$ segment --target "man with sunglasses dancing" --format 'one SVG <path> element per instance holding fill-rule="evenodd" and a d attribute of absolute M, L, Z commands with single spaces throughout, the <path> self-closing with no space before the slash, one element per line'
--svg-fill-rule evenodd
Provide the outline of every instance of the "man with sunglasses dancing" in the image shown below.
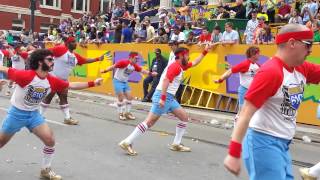
<path fill-rule="evenodd" d="M 65 45 L 56 46 L 50 49 L 53 53 L 55 64 L 53 68 L 52 74 L 57 77 L 67 82 L 72 69 L 77 65 L 81 65 L 94 62 L 101 61 L 104 59 L 104 55 L 96 58 L 91 59 L 87 59 L 74 52 L 77 46 L 76 41 L 74 37 L 71 36 L 65 39 Z M 70 125 L 78 125 L 79 121 L 71 117 L 70 114 L 69 104 L 67 99 L 68 95 L 68 89 L 65 89 L 65 91 L 59 92 L 57 94 L 59 97 L 59 102 L 60 108 L 63 112 L 65 116 L 64 123 Z M 40 113 L 43 114 L 48 107 L 56 93 L 56 92 L 51 92 L 46 97 L 41 104 L 40 109 Z"/>
<path fill-rule="evenodd" d="M 55 150 L 55 140 L 52 131 L 38 111 L 39 105 L 48 93 L 55 92 L 61 93 L 67 89 L 71 89 L 78 90 L 101 85 L 103 79 L 96 79 L 95 81 L 85 82 L 74 82 L 70 83 L 57 78 L 48 73 L 52 70 L 54 64 L 51 51 L 44 49 L 40 49 L 34 51 L 30 56 L 30 70 L 21 70 L 0 66 L 0 71 L 8 75 L 8 79 L 16 83 L 17 85 L 11 98 L 11 106 L 8 111 L 8 113 L 2 124 L 0 132 L 0 148 L 2 148 L 14 135 L 24 127 L 28 128 L 30 132 L 36 135 L 44 144 L 41 172 L 40 174 L 41 178 L 45 178 L 51 180 L 58 180 L 62 179 L 61 176 L 56 174 L 51 168 L 51 164 Z"/>
<path fill-rule="evenodd" d="M 276 55 L 262 65 L 260 69 L 255 76 L 249 88 L 245 97 L 245 102 L 240 113 L 239 119 L 233 132 L 229 148 L 229 153 L 224 161 L 224 166 L 231 172 L 237 176 L 240 172 L 241 162 L 240 158 L 242 149 L 243 149 L 242 157 L 250 178 L 250 180 L 268 180 L 272 179 L 283 180 L 293 180 L 292 163 L 289 150 L 289 146 L 295 133 L 296 125 L 296 117 L 298 108 L 303 99 L 304 85 L 308 83 L 317 84 L 320 82 L 320 66 L 305 61 L 305 59 L 311 52 L 313 37 L 313 32 L 305 26 L 297 24 L 289 24 L 282 27 L 276 38 L 277 50 Z"/>

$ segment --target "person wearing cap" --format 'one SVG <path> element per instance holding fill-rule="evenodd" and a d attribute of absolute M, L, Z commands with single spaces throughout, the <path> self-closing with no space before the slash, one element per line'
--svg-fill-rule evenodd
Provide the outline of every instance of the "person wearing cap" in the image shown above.
<path fill-rule="evenodd" d="M 158 72 L 154 72 L 148 71 L 143 69 L 137 64 L 139 56 L 137 52 L 130 52 L 129 54 L 129 58 L 127 59 L 121 60 L 117 62 L 113 65 L 109 67 L 105 70 L 102 70 L 101 73 L 106 73 L 115 70 L 113 78 L 113 84 L 115 92 L 117 96 L 118 101 L 117 104 L 117 108 L 119 115 L 119 119 L 122 120 L 135 120 L 135 116 L 131 113 L 132 101 L 133 98 L 130 91 L 131 91 L 128 83 L 129 77 L 134 71 L 138 72 L 152 76 L 156 76 Z"/>
<path fill-rule="evenodd" d="M 54 64 L 53 53 L 46 49 L 38 49 L 31 53 L 30 58 L 30 70 L 20 70 L 13 68 L 8 68 L 0 65 L 0 72 L 7 74 L 9 80 L 13 81 L 17 84 L 14 92 L 11 98 L 11 105 L 0 129 L 0 148 L 3 148 L 12 138 L 15 134 L 19 132 L 22 128 L 26 128 L 40 139 L 44 145 L 42 151 L 42 161 L 41 165 L 40 178 L 43 178 L 51 180 L 60 180 L 63 178 L 52 170 L 51 165 L 55 151 L 55 141 L 53 133 L 43 117 L 38 110 L 42 99 L 50 92 L 61 92 L 67 89 L 79 90 L 101 85 L 103 80 L 102 78 L 99 78 L 94 81 L 84 82 L 72 82 L 70 83 L 62 80 L 48 73 L 53 69 Z"/>
<path fill-rule="evenodd" d="M 211 46 L 207 45 L 204 51 L 193 61 L 189 63 L 189 50 L 186 48 L 177 48 L 175 51 L 175 61 L 162 73 L 160 81 L 152 98 L 152 106 L 145 120 L 136 126 L 136 127 L 130 135 L 119 143 L 119 145 L 127 154 L 132 156 L 137 155 L 137 152 L 133 149 L 132 145 L 137 138 L 142 135 L 158 121 L 161 115 L 166 113 L 171 112 L 179 119 L 179 121 L 176 127 L 176 132 L 174 140 L 171 146 L 170 145 L 170 150 L 180 152 L 190 152 L 191 148 L 184 146 L 181 142 L 187 126 L 188 119 L 189 119 L 187 114 L 175 98 L 175 95 L 180 85 L 180 83 L 183 77 L 183 71 L 184 71 L 199 64 L 208 52 L 210 47 Z"/>
<path fill-rule="evenodd" d="M 168 62 L 167 61 L 161 54 L 161 51 L 158 47 L 155 51 L 156 56 L 152 61 L 152 63 L 149 69 L 150 72 L 157 72 L 157 74 L 156 76 L 152 76 L 150 75 L 144 79 L 143 83 L 144 97 L 142 101 L 143 102 L 151 102 L 151 98 L 159 82 L 161 75 L 166 67 Z M 149 86 L 149 84 L 151 84 L 151 88 L 148 92 Z"/>
<path fill-rule="evenodd" d="M 67 82 L 68 82 L 68 78 L 73 68 L 77 65 L 81 65 L 99 61 L 101 61 L 104 59 L 104 55 L 96 58 L 85 58 L 78 54 L 74 52 L 77 46 L 76 41 L 74 37 L 70 36 L 65 39 L 65 44 L 53 47 L 49 49 L 53 54 L 55 63 L 53 69 L 52 74 L 57 77 Z M 65 115 L 64 119 L 64 123 L 70 125 L 76 125 L 80 122 L 77 120 L 72 118 L 70 114 L 69 104 L 67 98 L 68 94 L 68 90 L 58 93 L 54 92 L 50 92 L 43 100 L 40 105 L 40 113 L 43 115 L 46 110 L 49 106 L 53 97 L 54 97 L 56 93 L 59 97 L 59 104 L 60 108 Z"/>
<path fill-rule="evenodd" d="M 259 24 L 257 18 L 257 11 L 255 10 L 254 9 L 251 13 L 252 19 L 250 19 L 247 23 L 247 24 L 244 34 L 245 43 L 248 44 L 253 44 L 254 37 L 254 33 Z"/>
<path fill-rule="evenodd" d="M 232 174 L 239 175 L 241 167 L 241 155 L 251 180 L 268 180 L 272 179 L 283 180 L 293 179 L 292 162 L 290 155 L 290 145 L 293 139 L 296 128 L 296 117 L 299 106 L 303 99 L 304 87 L 307 84 L 319 84 L 320 80 L 320 65 L 318 65 L 305 61 L 306 57 L 311 53 L 313 41 L 313 32 L 305 26 L 297 24 L 290 24 L 283 26 L 276 37 L 277 50 L 274 56 L 262 65 L 253 80 L 246 94 L 244 103 L 238 120 L 233 132 L 229 147 L 229 152 L 224 161 L 224 165 Z"/>

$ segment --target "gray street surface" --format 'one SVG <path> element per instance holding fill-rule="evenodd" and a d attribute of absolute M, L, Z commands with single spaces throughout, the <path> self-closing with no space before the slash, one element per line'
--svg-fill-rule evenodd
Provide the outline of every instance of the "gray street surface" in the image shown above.
<path fill-rule="evenodd" d="M 172 142 L 177 120 L 171 115 L 163 116 L 157 124 L 134 144 L 134 148 L 139 154 L 135 157 L 127 156 L 117 145 L 121 140 L 131 133 L 135 126 L 145 118 L 149 108 L 149 104 L 135 103 L 134 112 L 138 119 L 134 121 L 119 121 L 117 116 L 116 109 L 112 104 L 115 100 L 109 97 L 92 95 L 88 93 L 81 94 L 77 93 L 71 93 L 70 104 L 73 117 L 80 120 L 80 126 L 68 126 L 63 124 L 63 115 L 56 102 L 52 102 L 51 107 L 45 114 L 49 124 L 55 134 L 57 144 L 55 157 L 52 168 L 66 180 L 187 180 L 222 180 L 249 179 L 243 166 L 241 176 L 236 178 L 225 170 L 222 163 L 226 154 L 231 132 L 230 123 L 232 116 L 217 112 L 198 110 L 188 110 L 192 119 L 192 123 L 188 124 L 187 134 L 182 142 L 193 149 L 191 153 L 179 153 L 170 151 L 168 145 Z M 5 147 L 0 150 L 0 180 L 31 180 L 39 178 L 39 174 L 42 150 L 42 143 L 25 129 L 15 136 Z M 296 179 L 300 179 L 298 172 L 299 167 L 309 166 L 320 161 L 320 145 L 315 138 L 319 136 L 317 128 L 301 127 L 304 131 L 297 133 L 301 135 L 307 135 L 317 142 L 311 143 L 304 143 L 297 138 L 291 147 L 294 166 L 294 174 Z M 0 112 L 1 120 L 6 116 L 6 110 L 10 105 L 8 96 L 0 95 Z"/>

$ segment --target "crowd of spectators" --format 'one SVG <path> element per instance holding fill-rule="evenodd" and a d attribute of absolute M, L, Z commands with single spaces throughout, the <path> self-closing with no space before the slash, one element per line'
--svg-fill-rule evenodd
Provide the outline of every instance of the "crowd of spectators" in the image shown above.
<path fill-rule="evenodd" d="M 272 44 L 274 40 L 274 36 L 271 25 L 275 23 L 295 23 L 304 24 L 313 29 L 318 35 L 319 19 L 320 15 L 319 10 L 319 0 L 308 0 L 304 3 L 297 0 L 292 1 L 288 0 L 263 0 L 265 1 L 249 0 L 243 3 L 243 0 L 236 0 L 236 3 L 219 3 L 217 7 L 212 10 L 210 19 L 227 19 L 232 18 L 248 20 L 246 29 L 242 32 L 235 28 L 234 24 L 229 22 L 224 25 L 224 29 L 218 26 L 216 26 L 209 30 L 207 24 L 207 19 L 201 15 L 197 16 L 192 15 L 191 11 L 192 7 L 186 6 L 187 0 L 181 8 L 173 10 L 161 7 L 158 10 L 157 18 L 145 16 L 141 19 L 138 13 L 132 13 L 132 9 L 127 3 L 121 4 L 116 4 L 103 13 L 93 14 L 89 12 L 84 14 L 82 18 L 78 19 L 67 19 L 61 20 L 60 24 L 56 26 L 49 26 L 46 33 L 29 32 L 23 29 L 20 33 L 18 37 L 11 33 L 0 31 L 0 42 L 6 42 L 10 44 L 16 41 L 26 44 L 37 42 L 51 41 L 58 44 L 63 42 L 63 36 L 72 36 L 76 37 L 77 42 L 84 46 L 88 43 L 139 43 L 143 42 L 150 43 L 168 43 L 168 41 L 176 41 L 190 45 L 195 44 L 201 45 L 209 43 L 216 44 L 235 44 L 239 43 L 254 44 Z M 154 7 L 151 0 L 139 1 L 139 11 L 140 13 Z M 319 41 L 319 38 L 314 40 Z"/>

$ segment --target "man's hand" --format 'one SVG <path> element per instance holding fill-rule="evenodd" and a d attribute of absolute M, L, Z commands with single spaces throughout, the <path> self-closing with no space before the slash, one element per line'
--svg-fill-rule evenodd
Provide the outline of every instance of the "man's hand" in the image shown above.
<path fill-rule="evenodd" d="M 156 72 L 151 72 L 151 76 L 155 77 L 156 76 L 159 74 Z"/>
<path fill-rule="evenodd" d="M 223 80 L 221 79 L 217 79 L 219 80 L 214 80 L 214 84 L 215 83 L 219 84 L 223 82 Z"/>
<path fill-rule="evenodd" d="M 2 79 L 0 81 L 0 92 L 3 88 L 3 84 L 4 85 L 8 82 L 6 80 Z"/>
<path fill-rule="evenodd" d="M 159 105 L 162 109 L 163 108 L 165 104 L 165 101 L 164 101 L 161 99 L 160 98 Z"/>
<path fill-rule="evenodd" d="M 97 86 L 103 85 L 102 84 L 103 82 L 103 78 L 99 78 L 94 81 L 96 87 Z"/>
<path fill-rule="evenodd" d="M 99 61 L 103 61 L 104 59 L 104 55 L 103 55 L 99 57 Z"/>
<path fill-rule="evenodd" d="M 241 159 L 239 158 L 232 157 L 232 156 L 228 154 L 225 159 L 224 162 L 224 166 L 228 171 L 237 176 L 240 174 L 241 166 Z"/>

